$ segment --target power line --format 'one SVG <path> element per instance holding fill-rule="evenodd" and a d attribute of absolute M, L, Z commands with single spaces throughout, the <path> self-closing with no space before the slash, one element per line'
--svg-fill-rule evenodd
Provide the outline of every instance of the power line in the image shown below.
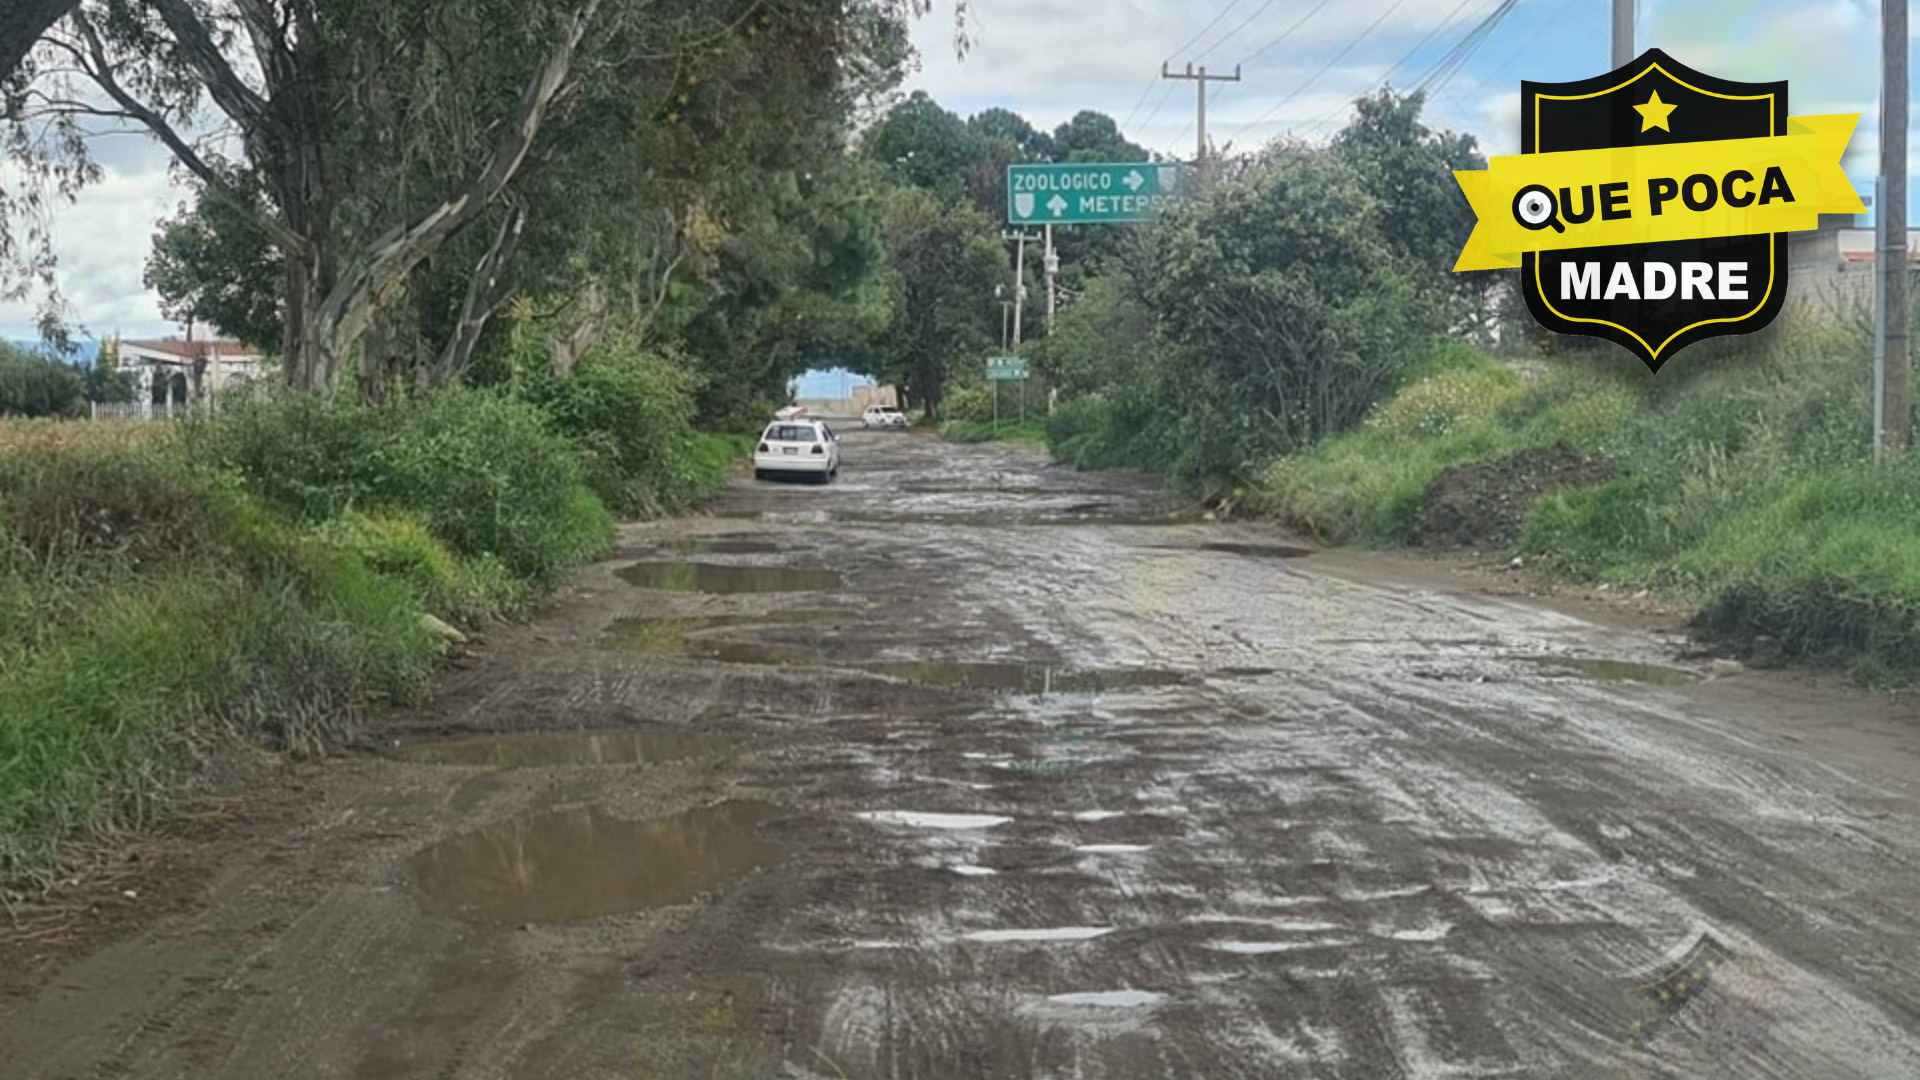
<path fill-rule="evenodd" d="M 1147 116 L 1141 120 L 1140 127 L 1145 128 L 1163 107 L 1174 91 L 1176 85 L 1171 82 L 1165 82 L 1165 88 L 1159 99 Z"/>
<path fill-rule="evenodd" d="M 1202 59 L 1234 38 L 1255 20 L 1271 8 L 1275 0 L 1265 0 L 1253 13 L 1243 20 L 1230 32 L 1193 58 L 1196 62 Z"/>
<path fill-rule="evenodd" d="M 1458 20 L 1460 14 L 1476 0 L 1462 0 L 1449 15 L 1395 62 L 1381 77 L 1370 92 L 1375 92 L 1386 87 L 1395 73 L 1430 43 L 1433 39 Z M 1329 124 L 1347 109 L 1349 103 L 1342 103 L 1305 130 L 1311 135 Z"/>
<path fill-rule="evenodd" d="M 1298 20 L 1279 35 L 1243 58 L 1242 63 L 1249 63 L 1255 58 L 1270 50 L 1285 40 L 1331 2 L 1331 0 L 1321 0 L 1317 4 Z"/>
<path fill-rule="evenodd" d="M 1420 83 L 1416 84 L 1415 90 L 1429 90 L 1436 95 L 1486 42 L 1500 22 L 1517 4 L 1519 0 L 1502 0 L 1501 4 L 1467 35 L 1451 54 L 1429 71 Z"/>
<path fill-rule="evenodd" d="M 1168 57 L 1169 61 L 1201 39 L 1216 26 L 1241 0 L 1229 0 L 1202 29 L 1173 51 Z M 1160 83 L 1160 79 L 1151 79 L 1127 115 L 1127 119 L 1119 125 L 1123 131 L 1128 129 L 1133 117 L 1151 94 L 1154 87 Z"/>
<path fill-rule="evenodd" d="M 1180 54 L 1203 38 L 1238 4 L 1241 0 L 1230 0 L 1227 4 L 1218 12 L 1210 22 L 1191 38 L 1173 51 L 1168 60 L 1178 58 Z"/>
<path fill-rule="evenodd" d="M 1235 136 L 1261 124 L 1296 98 L 1369 36 L 1395 11 L 1404 4 L 1407 0 L 1396 0 L 1378 18 L 1289 94 L 1254 120 L 1236 129 Z"/>

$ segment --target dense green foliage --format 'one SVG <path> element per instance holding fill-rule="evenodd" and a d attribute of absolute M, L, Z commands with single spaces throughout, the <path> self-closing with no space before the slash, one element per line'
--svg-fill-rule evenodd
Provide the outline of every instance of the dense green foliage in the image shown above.
<path fill-rule="evenodd" d="M 229 744 L 308 751 L 351 729 L 368 702 L 406 700 L 432 672 L 439 639 L 420 622 L 423 612 L 468 627 L 520 608 L 574 565 L 606 551 L 613 525 L 603 497 L 627 514 L 677 509 L 717 491 L 744 450 L 743 440 L 692 431 L 692 379 L 660 356 L 601 346 L 565 378 L 534 364 L 526 379 L 487 389 L 457 387 L 366 404 L 352 394 L 229 396 L 217 412 L 177 425 L 12 424 L 0 428 L 0 777 L 0 879 L 45 870 L 62 839 L 156 814 L 210 754 Z"/>
<path fill-rule="evenodd" d="M 82 373 L 67 365 L 0 343 L 0 416 L 39 417 L 67 416 L 77 414 L 85 407 L 87 383 Z"/>
<path fill-rule="evenodd" d="M 1504 459 L 1523 451 L 1561 444 L 1618 463 L 1614 478 L 1547 494 L 1531 507 L 1513 551 L 1563 574 L 1620 587 L 1659 589 L 1698 603 L 1703 627 L 1741 639 L 1771 635 L 1797 658 L 1850 662 L 1865 679 L 1907 681 L 1920 674 L 1920 547 L 1912 524 L 1920 510 L 1920 470 L 1907 460 L 1876 469 L 1869 461 L 1869 350 L 1862 330 L 1801 319 L 1679 357 L 1654 376 L 1638 365 L 1555 362 L 1529 383 L 1505 365 L 1456 351 L 1452 364 L 1415 382 L 1383 405 L 1359 428 L 1281 461 L 1262 477 L 1249 505 L 1334 541 L 1392 544 L 1412 542 L 1417 512 L 1431 485 L 1449 468 Z"/>
<path fill-rule="evenodd" d="M 1160 471 L 1184 487 L 1206 490 L 1244 485 L 1273 459 L 1353 426 L 1428 356 L 1450 318 L 1457 288 L 1437 259 L 1446 220 L 1468 211 L 1457 189 L 1426 181 L 1435 170 L 1472 164 L 1472 140 L 1428 130 L 1417 121 L 1422 99 L 1382 94 L 1362 102 L 1360 116 L 1326 149 L 1278 143 L 1217 178 L 1184 208 L 1143 231 L 1106 274 L 1090 282 L 1036 352 L 1038 373 L 1059 388 L 1064 400 L 1052 419 L 1052 441 L 1059 457 L 1083 466 L 1136 466 Z M 1412 220 L 1431 223 L 1410 234 L 1403 226 Z"/>

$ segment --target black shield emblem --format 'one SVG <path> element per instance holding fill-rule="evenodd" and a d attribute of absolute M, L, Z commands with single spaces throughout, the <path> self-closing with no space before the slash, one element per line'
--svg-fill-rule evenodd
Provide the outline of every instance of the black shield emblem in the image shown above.
<path fill-rule="evenodd" d="M 1530 312 L 1545 329 L 1562 334 L 1599 337 L 1621 344 L 1656 371 L 1680 348 L 1709 337 L 1756 332 L 1771 323 L 1784 304 L 1788 277 L 1788 233 L 1775 233 L 1523 253 L 1522 287 Z M 1522 82 L 1522 152 L 1527 154 L 1778 136 L 1788 134 L 1788 82 L 1742 83 L 1713 77 L 1683 66 L 1658 49 L 1650 49 L 1626 66 L 1599 77 L 1568 83 Z M 1745 263 L 1744 286 L 1740 298 L 1682 298 L 1679 288 L 1660 298 L 1605 297 L 1607 284 L 1625 263 L 1636 286 L 1648 282 L 1647 264 L 1678 268 L 1685 262 Z M 1567 299 L 1562 296 L 1563 265 L 1599 263 L 1600 298 Z M 1654 281 L 1666 280 L 1656 267 Z"/>

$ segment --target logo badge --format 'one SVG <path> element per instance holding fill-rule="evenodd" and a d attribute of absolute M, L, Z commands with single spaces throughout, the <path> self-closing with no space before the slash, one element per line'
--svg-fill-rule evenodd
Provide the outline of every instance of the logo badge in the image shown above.
<path fill-rule="evenodd" d="M 1861 213 L 1865 209 L 1838 163 L 1859 115 L 1789 117 L 1787 82 L 1741 83 L 1705 75 L 1653 48 L 1617 71 L 1573 83 L 1522 82 L 1520 155 L 1493 158 L 1487 171 L 1455 173 L 1480 219 L 1455 270 L 1519 265 L 1526 304 L 1539 325 L 1556 333 L 1604 338 L 1624 346 L 1655 371 L 1683 347 L 1708 338 L 1757 332 L 1773 321 L 1787 297 L 1789 232 L 1817 229 L 1819 213 Z"/>
<path fill-rule="evenodd" d="M 1014 207 L 1018 216 L 1024 218 L 1033 216 L 1035 205 L 1035 195 L 1031 192 L 1017 192 L 1014 196 Z"/>

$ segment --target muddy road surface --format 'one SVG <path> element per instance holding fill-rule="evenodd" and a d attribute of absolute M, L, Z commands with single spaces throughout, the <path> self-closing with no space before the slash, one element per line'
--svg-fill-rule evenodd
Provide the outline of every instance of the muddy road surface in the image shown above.
<path fill-rule="evenodd" d="M 56 961 L 17 940 L 0 1021 L 0 1074 L 10 1078 L 791 1078 L 795 1080 L 1499 1077 L 1914 1078 L 1920 1069 L 1920 732 L 1895 705 L 1792 677 L 1709 668 L 1668 635 L 1487 595 L 1438 568 L 1304 550 L 1266 528 L 1211 523 L 1143 479 L 1060 470 L 1012 448 L 945 446 L 915 434 L 849 432 L 835 485 L 736 483 L 709 517 L 627 528 L 616 558 L 588 570 L 537 624 L 493 632 L 423 707 L 380 720 L 378 739 L 352 754 L 282 773 L 262 792 L 181 835 L 115 916 L 125 926 Z"/>

